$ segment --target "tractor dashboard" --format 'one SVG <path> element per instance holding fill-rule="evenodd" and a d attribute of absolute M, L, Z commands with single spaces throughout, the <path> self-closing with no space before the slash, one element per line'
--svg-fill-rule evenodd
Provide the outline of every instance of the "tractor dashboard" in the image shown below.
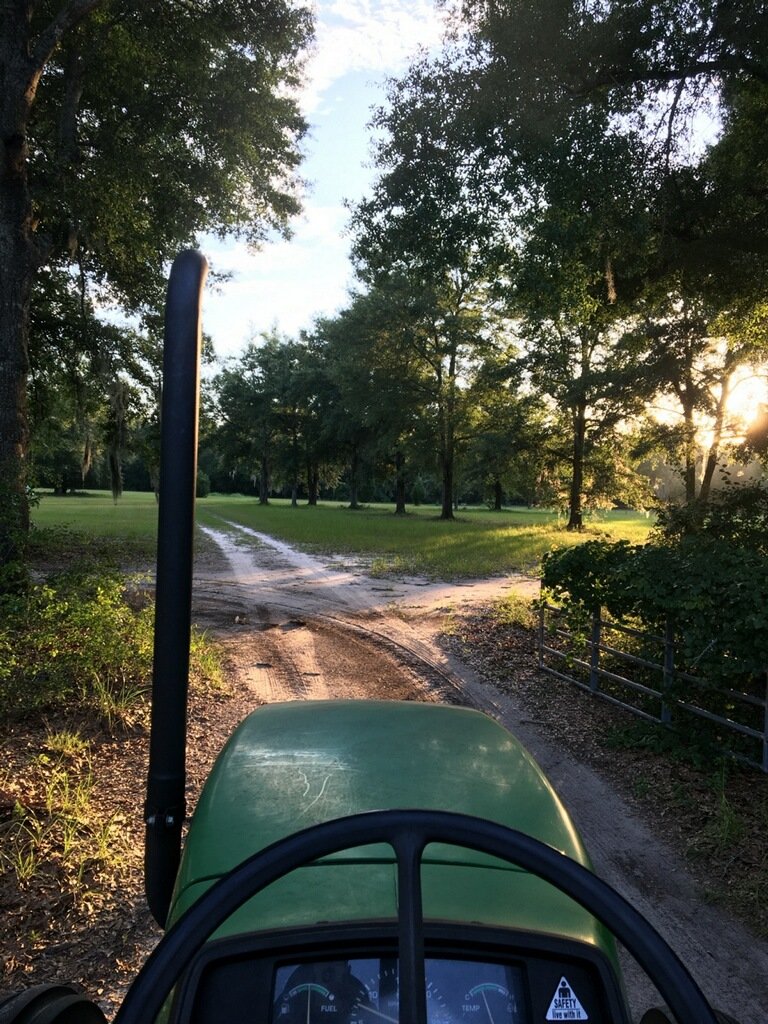
<path fill-rule="evenodd" d="M 266 938 L 248 935 L 208 942 L 178 988 L 169 1024 L 209 1024 L 233 1021 L 258 1024 L 382 1024 L 399 1021 L 399 968 L 396 937 L 388 926 L 372 925 L 359 929 L 321 929 Z M 620 991 L 608 961 L 598 949 L 550 936 L 503 933 L 496 929 L 453 927 L 447 924 L 426 928 L 424 964 L 427 1024 L 537 1024 L 552 1021 L 589 1021 L 593 1024 L 623 1024 L 626 1020 Z"/>

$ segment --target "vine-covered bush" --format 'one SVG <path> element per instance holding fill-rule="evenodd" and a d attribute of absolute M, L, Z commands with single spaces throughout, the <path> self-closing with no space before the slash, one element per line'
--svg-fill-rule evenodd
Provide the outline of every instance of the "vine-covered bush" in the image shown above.
<path fill-rule="evenodd" d="M 674 625 L 679 662 L 678 666 L 714 682 L 733 682 L 734 677 L 763 677 L 768 665 L 768 560 L 761 553 L 732 542 L 701 535 L 686 535 L 676 544 L 632 545 L 626 542 L 589 541 L 577 547 L 555 551 L 544 560 L 543 583 L 551 595 L 585 613 L 601 608 L 617 619 L 633 618 L 650 631 L 662 635 L 668 620 Z"/>
<path fill-rule="evenodd" d="M 697 536 L 728 541 L 742 547 L 768 555 L 768 488 L 762 484 L 738 484 L 728 484 L 707 502 L 695 501 L 686 505 L 669 504 L 657 510 L 657 524 L 653 537 L 660 543 L 677 542 L 688 536 Z"/>

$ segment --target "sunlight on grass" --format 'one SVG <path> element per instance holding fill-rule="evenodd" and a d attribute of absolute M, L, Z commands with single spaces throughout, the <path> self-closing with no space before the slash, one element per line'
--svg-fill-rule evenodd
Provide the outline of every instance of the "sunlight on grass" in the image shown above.
<path fill-rule="evenodd" d="M 443 578 L 490 576 L 512 572 L 537 572 L 542 555 L 554 547 L 575 544 L 597 533 L 607 536 L 642 542 L 652 523 L 638 513 L 612 513 L 588 526 L 582 535 L 568 533 L 554 512 L 513 508 L 497 514 L 484 509 L 460 509 L 455 521 L 441 521 L 435 506 L 412 509 L 406 517 L 395 517 L 390 506 L 369 506 L 356 512 L 330 503 L 292 508 L 288 502 L 274 501 L 264 508 L 251 499 L 212 496 L 198 505 L 199 520 L 215 527 L 223 518 L 319 552 L 334 552 L 354 554 L 372 560 L 372 568 L 378 575 L 405 572 Z"/>
<path fill-rule="evenodd" d="M 441 521 L 437 506 L 411 507 L 405 517 L 395 517 L 391 506 L 371 505 L 355 512 L 337 503 L 323 502 L 312 508 L 303 503 L 294 509 L 287 500 L 272 500 L 268 506 L 259 506 L 254 497 L 215 495 L 197 501 L 198 521 L 218 529 L 226 519 L 316 552 L 348 554 L 364 558 L 376 575 L 415 574 L 439 578 L 480 577 L 516 572 L 537 573 L 542 555 L 555 547 L 575 544 L 595 535 L 641 543 L 654 521 L 639 512 L 613 512 L 589 518 L 583 534 L 567 533 L 564 519 L 549 511 L 512 508 L 497 513 L 484 508 L 461 508 L 455 521 Z M 153 493 L 125 493 L 115 505 L 109 492 L 90 492 L 84 496 L 53 497 L 45 494 L 34 512 L 34 525 L 51 530 L 66 528 L 59 536 L 65 538 L 68 530 L 95 537 L 135 542 L 152 547 L 157 525 L 157 507 Z"/>
<path fill-rule="evenodd" d="M 65 527 L 98 536 L 111 536 L 154 539 L 157 529 L 158 506 L 153 493 L 127 492 L 115 503 L 109 491 L 93 491 L 77 495 L 61 497 L 43 493 L 39 504 L 32 512 L 33 525 L 40 528 Z"/>

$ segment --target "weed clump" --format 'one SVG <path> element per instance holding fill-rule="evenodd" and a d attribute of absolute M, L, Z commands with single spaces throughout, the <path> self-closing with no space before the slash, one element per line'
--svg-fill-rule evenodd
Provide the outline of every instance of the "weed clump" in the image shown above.
<path fill-rule="evenodd" d="M 150 608 L 135 610 L 125 602 L 123 578 L 115 571 L 104 569 L 75 569 L 33 586 L 25 594 L 5 596 L 0 602 L 0 701 L 5 719 L 61 709 L 93 713 L 104 717 L 111 727 L 118 719 L 130 724 L 147 685 L 151 669 L 153 625 Z"/>
<path fill-rule="evenodd" d="M 50 732 L 42 748 L 25 767 L 23 787 L 19 779 L 6 778 L 4 792 L 16 793 L 11 811 L 0 824 L 0 869 L 13 872 L 19 885 L 24 886 L 41 873 L 55 878 L 61 891 L 84 892 L 102 869 L 120 864 L 119 830 L 113 819 L 101 820 L 92 807 L 94 780 L 89 743 L 75 731 Z"/>
<path fill-rule="evenodd" d="M 136 580 L 128 584 L 119 570 L 82 563 L 77 567 L 33 585 L 25 593 L 0 596 L 0 721 L 9 722 L 16 719 L 62 711 L 90 720 L 94 726 L 112 730 L 117 726 L 130 727 L 147 719 L 153 648 L 154 605 Z M 212 646 L 196 634 L 192 646 L 192 673 L 218 685 L 220 672 Z"/>

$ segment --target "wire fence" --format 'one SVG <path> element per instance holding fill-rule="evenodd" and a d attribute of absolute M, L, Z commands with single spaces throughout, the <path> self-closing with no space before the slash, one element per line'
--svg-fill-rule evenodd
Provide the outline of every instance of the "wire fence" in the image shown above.
<path fill-rule="evenodd" d="M 743 688 L 718 686 L 679 667 L 673 626 L 668 623 L 662 636 L 606 618 L 599 611 L 575 628 L 568 620 L 565 610 L 542 602 L 539 609 L 538 654 L 540 671 L 573 684 L 644 719 L 672 728 L 696 721 L 697 731 L 717 748 L 741 761 L 768 773 L 768 670 L 759 678 L 745 678 Z"/>

